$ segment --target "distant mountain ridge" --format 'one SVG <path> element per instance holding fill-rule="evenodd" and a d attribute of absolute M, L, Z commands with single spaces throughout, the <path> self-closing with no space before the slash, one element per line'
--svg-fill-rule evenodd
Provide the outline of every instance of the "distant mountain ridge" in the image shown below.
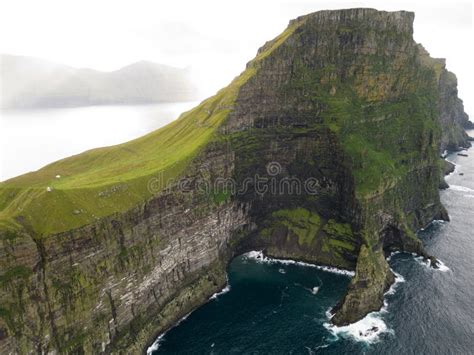
<path fill-rule="evenodd" d="M 162 102 L 191 101 L 197 99 L 197 89 L 191 84 L 190 69 L 182 69 L 146 61 L 140 61 L 110 72 L 106 72 L 83 68 L 79 69 L 37 58 L 2 54 L 0 58 L 1 67 L 0 78 L 2 86 L 1 107 L 6 108 L 63 107 L 110 104 L 132 104 Z"/>

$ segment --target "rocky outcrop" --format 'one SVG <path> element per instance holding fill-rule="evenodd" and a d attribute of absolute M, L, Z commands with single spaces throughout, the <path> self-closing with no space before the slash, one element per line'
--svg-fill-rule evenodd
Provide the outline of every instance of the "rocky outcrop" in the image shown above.
<path fill-rule="evenodd" d="M 425 65 L 433 68 L 438 84 L 438 91 L 439 99 L 438 103 L 439 119 L 442 131 L 440 146 L 440 152 L 444 152 L 445 150 L 456 151 L 463 148 L 467 148 L 471 146 L 469 138 L 465 130 L 473 127 L 473 123 L 469 120 L 469 116 L 465 113 L 463 102 L 458 96 L 457 81 L 456 75 L 446 69 L 446 60 L 439 58 L 431 58 L 428 53 L 420 43 L 419 45 L 420 59 Z"/>
<path fill-rule="evenodd" d="M 356 321 L 382 306 L 383 295 L 394 279 L 385 259 L 387 253 L 397 250 L 415 252 L 435 262 L 424 250 L 414 231 L 437 219 L 449 219 L 439 199 L 441 164 L 439 151 L 464 144 L 463 113 L 452 76 L 412 40 L 414 14 L 407 12 L 380 12 L 369 8 L 319 12 L 294 19 L 282 35 L 264 45 L 237 80 L 241 85 L 233 85 L 216 94 L 225 96 L 228 90 L 238 90 L 231 105 L 211 108 L 228 114 L 215 135 L 185 169 L 181 179 L 132 209 L 99 219 L 93 223 L 58 234 L 41 235 L 17 218 L 23 230 L 12 232 L 2 225 L 0 293 L 0 352 L 23 352 L 33 349 L 39 352 L 128 352 L 142 349 L 157 334 L 203 302 L 226 283 L 225 266 L 235 255 L 258 247 L 273 257 L 292 258 L 354 270 L 355 274 L 343 299 L 334 309 L 333 323 L 341 325 Z"/>
<path fill-rule="evenodd" d="M 448 150 L 454 151 L 470 147 L 471 145 L 468 134 L 463 129 L 472 129 L 473 125 L 468 116 L 464 111 L 464 106 L 462 100 L 458 98 L 457 83 L 457 78 L 453 73 L 446 70 L 444 66 L 439 79 L 440 101 L 440 119 L 443 130 L 440 149 L 441 151 Z"/>
<path fill-rule="evenodd" d="M 3 274 L 0 280 L 2 321 L 0 327 L 6 336 L 0 340 L 0 353 L 35 351 L 39 353 L 47 353 L 51 351 L 70 352 L 84 351 L 88 353 L 131 351 L 139 352 L 157 330 L 165 328 L 208 299 L 211 294 L 221 289 L 226 282 L 225 267 L 232 255 L 229 246 L 233 234 L 245 229 L 248 223 L 247 206 L 236 202 L 215 202 L 206 195 L 192 192 L 183 193 L 171 186 L 167 191 L 124 214 L 110 217 L 88 226 L 42 239 L 35 238 L 33 233 L 3 235 L 1 242 L 1 263 Z M 203 158 L 207 167 L 206 171 L 221 174 L 232 162 L 232 158 L 209 151 Z"/>

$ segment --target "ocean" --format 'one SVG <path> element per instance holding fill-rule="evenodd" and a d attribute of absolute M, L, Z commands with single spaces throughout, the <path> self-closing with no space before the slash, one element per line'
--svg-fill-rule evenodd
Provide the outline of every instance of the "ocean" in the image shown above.
<path fill-rule="evenodd" d="M 152 354 L 436 354 L 474 354 L 474 149 L 470 149 L 466 158 L 452 153 L 446 158 L 456 164 L 456 170 L 446 178 L 451 187 L 441 192 L 441 198 L 449 213 L 451 222 L 436 221 L 418 233 L 428 252 L 441 260 L 444 266 L 438 270 L 430 268 L 419 258 L 410 254 L 402 253 L 392 255 L 389 259 L 389 264 L 397 276 L 397 282 L 385 296 L 385 305 L 381 311 L 372 313 L 359 322 L 348 327 L 337 328 L 330 325 L 327 313 L 343 295 L 350 280 L 350 275 L 299 263 L 277 261 L 263 258 L 259 252 L 253 252 L 235 258 L 228 267 L 228 287 L 211 298 L 207 303 L 190 314 L 173 328 L 158 338 L 148 351 Z M 366 331 L 375 326 L 379 330 L 374 333 Z"/>

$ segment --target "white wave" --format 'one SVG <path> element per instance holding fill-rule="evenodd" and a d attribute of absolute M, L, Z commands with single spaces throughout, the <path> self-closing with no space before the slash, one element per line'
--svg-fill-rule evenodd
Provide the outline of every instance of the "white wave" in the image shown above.
<path fill-rule="evenodd" d="M 424 266 L 431 270 L 446 272 L 450 270 L 449 267 L 444 264 L 441 260 L 437 259 L 438 265 L 437 264 L 438 267 L 436 268 L 431 266 L 431 261 L 430 259 L 426 259 L 426 260 L 421 256 L 417 256 L 413 258 L 419 263 L 419 264 Z"/>
<path fill-rule="evenodd" d="M 393 251 L 395 252 L 391 252 L 391 254 L 385 259 L 388 261 L 390 261 L 393 256 L 402 253 L 399 251 Z"/>
<path fill-rule="evenodd" d="M 148 348 L 146 352 L 147 355 L 151 354 L 154 351 L 158 350 L 160 345 L 163 340 L 164 336 L 166 335 L 168 331 L 177 326 L 182 322 L 187 319 L 192 312 L 190 312 L 184 316 L 174 324 L 171 328 L 159 335 L 153 344 L 149 347 Z"/>
<path fill-rule="evenodd" d="M 344 326 L 339 327 L 329 323 L 329 322 L 323 324 L 325 328 L 333 334 L 337 338 L 340 336 L 344 338 L 351 338 L 356 341 L 365 342 L 371 344 L 379 341 L 379 336 L 383 333 L 393 333 L 393 331 L 387 327 L 386 323 L 381 319 L 380 312 L 371 312 L 362 319 L 357 322 Z"/>
<path fill-rule="evenodd" d="M 431 268 L 431 261 L 430 259 L 426 259 L 422 256 L 417 256 L 413 258 L 421 265 L 425 266 L 429 268 Z"/>
<path fill-rule="evenodd" d="M 403 283 L 406 281 L 404 277 L 400 274 L 391 269 L 395 277 L 395 281 L 391 286 L 388 291 L 385 292 L 385 295 L 391 295 L 395 294 L 398 284 Z M 385 299 L 384 301 L 384 307 L 385 305 Z"/>
<path fill-rule="evenodd" d="M 220 291 L 215 293 L 209 298 L 210 300 L 217 299 L 219 296 L 229 292 L 231 289 L 231 288 L 230 284 L 228 284 Z"/>
<path fill-rule="evenodd" d="M 280 268 L 278 271 L 282 274 L 286 274 L 286 271 L 284 269 Z"/>
<path fill-rule="evenodd" d="M 457 185 L 450 185 L 450 189 L 455 191 L 464 192 L 474 192 L 474 190 L 468 187 Z"/>
<path fill-rule="evenodd" d="M 330 320 L 331 320 L 334 315 L 331 311 L 332 309 L 333 308 L 329 308 L 325 313 L 327 319 Z"/>
<path fill-rule="evenodd" d="M 152 353 L 154 351 L 158 350 L 159 347 L 164 337 L 169 330 L 159 335 L 155 341 L 146 351 L 147 355 Z M 220 291 L 213 294 L 209 299 L 209 300 L 213 300 L 218 298 L 219 296 L 228 292 L 232 289 L 229 283 L 227 283 L 227 285 Z M 174 324 L 170 329 L 171 329 L 177 326 L 182 322 L 187 319 L 192 312 L 190 312 L 183 317 Z"/>
<path fill-rule="evenodd" d="M 449 267 L 446 266 L 442 261 L 438 259 L 437 262 L 438 260 L 438 268 L 437 270 L 444 272 L 446 272 L 450 270 Z"/>
<path fill-rule="evenodd" d="M 396 251 L 397 252 L 392 252 L 386 260 L 390 261 L 391 257 L 395 255 L 400 253 L 411 254 L 416 261 L 421 265 L 425 266 L 431 270 L 436 270 L 444 272 L 450 271 L 449 267 L 444 264 L 441 260 L 437 259 L 438 263 L 438 267 L 436 268 L 432 267 L 431 264 L 431 260 L 429 259 L 424 260 L 424 257 L 419 255 L 415 253 L 411 253 Z M 397 283 L 397 279 L 399 278 L 403 279 L 402 280 L 398 282 L 405 282 L 404 277 L 399 274 L 398 274 L 392 270 L 393 271 L 395 275 L 396 281 L 393 286 Z M 436 220 L 431 223 L 445 223 L 445 221 L 440 220 Z"/>
<path fill-rule="evenodd" d="M 449 180 L 450 178 L 456 174 L 461 166 L 462 165 L 453 162 L 448 159 L 444 159 L 454 165 L 454 170 L 446 175 L 445 178 L 445 180 Z"/>
<path fill-rule="evenodd" d="M 314 349 L 316 350 L 323 349 L 329 347 L 330 344 L 325 344 L 323 345 L 318 346 Z"/>
<path fill-rule="evenodd" d="M 355 274 L 353 271 L 345 270 L 332 267 L 313 264 L 293 260 L 285 259 L 277 259 L 266 257 L 263 253 L 263 251 L 251 251 L 243 255 L 245 258 L 254 260 L 258 262 L 264 263 L 275 264 L 292 265 L 296 265 L 306 267 L 311 267 L 316 268 L 323 271 L 340 274 L 353 277 Z"/>
<path fill-rule="evenodd" d="M 337 338 L 341 336 L 345 338 L 351 338 L 356 341 L 362 341 L 371 344 L 379 341 L 379 336 L 383 333 L 394 333 L 392 329 L 388 328 L 382 317 L 383 314 L 388 313 L 388 302 L 384 297 L 383 306 L 379 311 L 369 313 L 362 319 L 357 322 L 344 326 L 339 327 L 327 322 L 322 325 L 328 330 Z M 395 294 L 397 286 L 401 283 L 405 282 L 405 278 L 400 274 L 391 269 L 395 276 L 395 281 L 387 292 L 385 292 L 384 296 Z M 333 316 L 330 309 L 326 311 L 326 317 L 330 320 Z M 390 255 L 396 254 L 400 252 L 395 252 Z"/>
<path fill-rule="evenodd" d="M 262 251 L 251 251 L 244 254 L 243 255 L 244 258 L 256 260 L 262 260 L 265 258 Z"/>
<path fill-rule="evenodd" d="M 311 355 L 318 353 L 318 350 L 323 349 L 329 347 L 330 344 L 322 344 L 324 345 L 317 346 L 313 349 L 307 346 L 304 347 L 308 350 L 308 354 Z"/>
<path fill-rule="evenodd" d="M 146 350 L 147 355 L 152 353 L 153 352 L 158 350 L 161 342 L 165 334 L 166 333 L 164 333 L 160 335 L 150 347 L 148 347 L 147 352 Z"/>

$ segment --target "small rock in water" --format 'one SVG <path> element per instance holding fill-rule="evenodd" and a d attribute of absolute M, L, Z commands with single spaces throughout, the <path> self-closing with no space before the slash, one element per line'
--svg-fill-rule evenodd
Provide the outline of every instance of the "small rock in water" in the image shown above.
<path fill-rule="evenodd" d="M 371 335 L 371 334 L 375 333 L 380 329 L 376 326 L 374 326 L 370 328 L 365 331 L 365 333 L 364 333 L 361 331 L 359 331 L 359 335 L 362 336 L 366 337 Z"/>
<path fill-rule="evenodd" d="M 319 287 L 313 287 L 312 291 L 311 291 L 314 295 L 318 293 L 319 289 Z"/>
<path fill-rule="evenodd" d="M 286 274 L 286 271 L 284 269 L 280 268 L 279 271 L 281 274 Z"/>

